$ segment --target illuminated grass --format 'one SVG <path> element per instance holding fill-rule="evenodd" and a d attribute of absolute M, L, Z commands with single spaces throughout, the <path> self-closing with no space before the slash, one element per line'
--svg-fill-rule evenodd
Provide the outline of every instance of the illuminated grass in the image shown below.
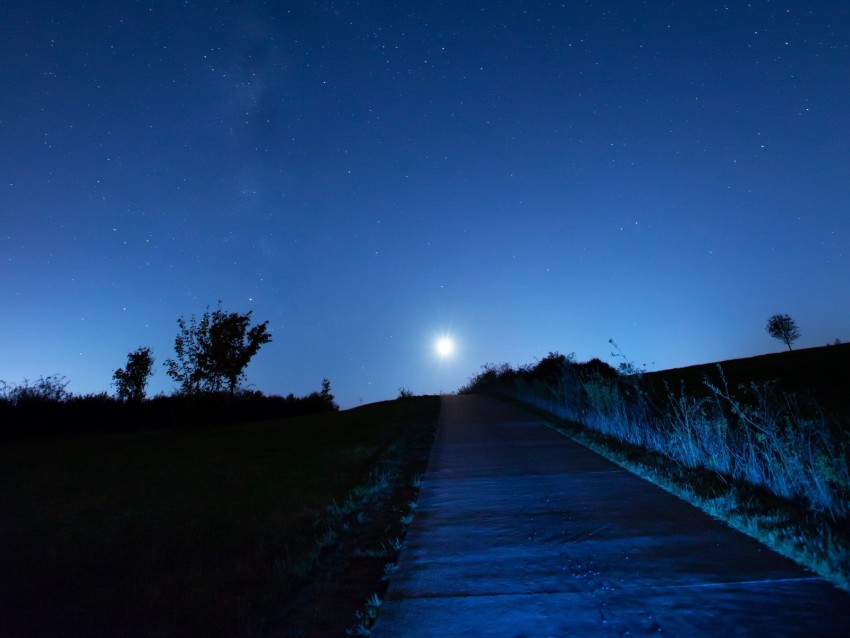
<path fill-rule="evenodd" d="M 685 369 L 645 374 L 629 364 L 617 371 L 597 359 L 583 364 L 554 352 L 536 364 L 515 370 L 507 365 L 486 365 L 462 392 L 484 392 L 510 398 L 548 413 L 571 437 L 680 496 L 846 588 L 850 589 L 850 427 L 845 379 L 850 350 L 843 345 L 797 352 L 790 356 L 771 355 Z"/>
<path fill-rule="evenodd" d="M 807 511 L 794 503 L 747 484 L 730 480 L 715 473 L 671 463 L 669 459 L 642 447 L 625 443 L 609 435 L 605 435 L 569 421 L 565 421 L 540 410 L 547 425 L 632 472 L 691 503 L 715 518 L 719 519 L 830 580 L 843 589 L 850 591 L 850 541 L 837 524 L 824 514 Z"/>

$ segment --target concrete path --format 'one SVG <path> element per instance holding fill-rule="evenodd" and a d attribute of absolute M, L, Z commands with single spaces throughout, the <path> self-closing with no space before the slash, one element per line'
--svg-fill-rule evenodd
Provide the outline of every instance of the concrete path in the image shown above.
<path fill-rule="evenodd" d="M 440 424 L 412 526 L 372 634 L 374 638 L 480 636 L 507 638 L 526 636 L 850 636 L 850 596 L 751 539 L 706 516 L 693 507 L 547 428 L 523 411 L 491 399 L 465 396 L 444 398 Z"/>

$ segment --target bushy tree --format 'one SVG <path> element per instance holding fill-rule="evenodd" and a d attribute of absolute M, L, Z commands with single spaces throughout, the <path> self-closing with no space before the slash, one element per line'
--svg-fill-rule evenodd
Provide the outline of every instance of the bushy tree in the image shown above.
<path fill-rule="evenodd" d="M 141 347 L 135 351 L 128 354 L 126 369 L 118 368 L 113 375 L 113 383 L 116 387 L 117 395 L 121 400 L 140 402 L 145 396 L 145 389 L 149 378 L 153 373 L 154 359 L 150 348 Z"/>
<path fill-rule="evenodd" d="M 775 314 L 769 318 L 766 325 L 766 329 L 770 336 L 780 340 L 786 344 L 791 352 L 791 343 L 800 337 L 800 331 L 794 320 L 788 314 Z"/>
<path fill-rule="evenodd" d="M 258 352 L 260 346 L 272 340 L 268 330 L 268 321 L 250 327 L 252 312 L 244 313 L 226 312 L 220 307 L 214 311 L 207 310 L 199 321 L 192 317 L 188 323 L 182 317 L 177 320 L 180 331 L 175 340 L 176 359 L 166 359 L 165 364 L 168 375 L 180 384 L 181 392 L 188 394 L 203 392 L 215 392 L 227 389 L 232 395 L 244 377 L 244 370 L 253 356 Z"/>

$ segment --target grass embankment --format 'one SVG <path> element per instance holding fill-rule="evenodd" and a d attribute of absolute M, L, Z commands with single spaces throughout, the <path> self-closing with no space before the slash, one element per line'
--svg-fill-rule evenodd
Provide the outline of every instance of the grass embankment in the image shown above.
<path fill-rule="evenodd" d="M 766 490 L 741 481 L 732 481 L 717 473 L 670 462 L 669 458 L 647 448 L 631 444 L 568 420 L 564 420 L 538 408 L 531 408 L 539 411 L 544 421 L 552 428 L 647 480 L 693 504 L 711 516 L 722 521 L 825 577 L 844 590 L 850 591 L 850 536 L 846 521 L 836 521 L 820 513 L 808 510 L 798 503 L 778 497 Z"/>
<path fill-rule="evenodd" d="M 501 393 L 561 418 L 552 424 L 570 436 L 688 500 L 832 580 L 844 589 L 850 589 L 850 417 L 847 412 L 845 373 L 850 365 L 850 348 L 838 345 L 655 373 L 621 375 L 598 360 L 581 365 L 555 352 L 534 366 L 514 370 L 506 366 L 487 366 L 467 390 Z"/>
<path fill-rule="evenodd" d="M 0 449 L 0 636 L 225 636 L 314 633 L 319 617 L 337 633 L 356 623 L 355 612 L 376 589 L 385 563 L 390 562 L 394 540 L 404 529 L 397 520 L 408 513 L 413 474 L 423 472 L 439 407 L 437 397 L 421 397 L 370 405 L 344 412 L 191 431 L 155 431 L 88 435 L 7 442 Z M 343 595 L 333 597 L 331 609 L 322 609 L 341 582 L 346 584 Z M 376 550 L 372 552 L 354 552 L 359 545 Z M 294 613 L 308 607 L 310 614 Z"/>

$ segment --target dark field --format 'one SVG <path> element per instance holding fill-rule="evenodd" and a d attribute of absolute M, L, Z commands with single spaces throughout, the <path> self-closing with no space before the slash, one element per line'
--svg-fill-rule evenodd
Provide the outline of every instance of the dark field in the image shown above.
<path fill-rule="evenodd" d="M 387 472 L 387 459 L 392 459 L 393 477 L 406 473 L 405 456 L 417 445 L 420 466 L 440 407 L 437 397 L 421 397 L 370 405 L 343 412 L 190 431 L 154 431 L 83 435 L 4 442 L 0 451 L 0 636 L 218 636 L 263 635 L 287 619 L 280 615 L 294 595 L 321 598 L 321 591 L 304 592 L 320 570 L 327 577 L 346 568 L 344 557 L 335 556 L 332 542 L 344 521 L 329 514 L 329 504 L 370 500 L 378 472 Z M 362 602 L 373 589 L 352 577 L 366 591 L 349 593 Z"/>

